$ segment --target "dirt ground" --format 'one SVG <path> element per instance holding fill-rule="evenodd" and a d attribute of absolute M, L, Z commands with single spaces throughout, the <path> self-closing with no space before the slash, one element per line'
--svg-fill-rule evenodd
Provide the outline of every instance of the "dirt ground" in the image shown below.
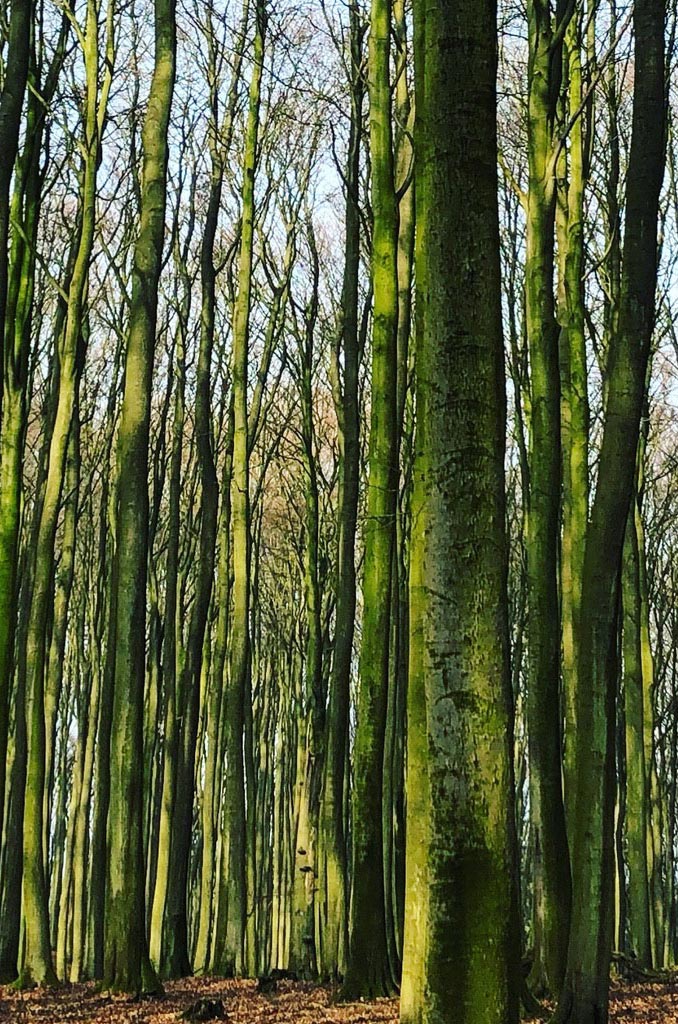
<path fill-rule="evenodd" d="M 398 1024 L 398 1000 L 382 1000 L 370 1003 L 337 1004 L 330 989 L 282 981 L 275 992 L 264 994 L 257 992 L 255 982 L 199 978 L 190 978 L 167 984 L 164 998 L 131 1002 L 98 994 L 95 985 L 81 985 L 43 992 L 19 993 L 7 987 L 0 987 L 0 1021 L 33 1024 L 167 1024 L 181 1020 L 181 1014 L 199 999 L 222 1000 L 225 1019 L 230 1024 Z M 611 997 L 611 1023 L 620 1024 L 678 1024 L 678 976 L 669 982 L 613 986 Z"/>

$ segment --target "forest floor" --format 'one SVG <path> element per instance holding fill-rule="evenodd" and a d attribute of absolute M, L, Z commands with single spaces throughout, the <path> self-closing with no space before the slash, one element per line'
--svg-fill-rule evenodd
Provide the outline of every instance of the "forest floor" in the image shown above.
<path fill-rule="evenodd" d="M 395 999 L 361 1003 L 337 1004 L 330 989 L 300 983 L 280 982 L 275 992 L 265 994 L 258 992 L 255 982 L 200 978 L 191 978 L 168 983 L 164 997 L 133 1002 L 100 994 L 93 984 L 71 986 L 49 991 L 19 993 L 8 987 L 0 987 L 0 1021 L 21 1024 L 168 1024 L 182 1020 L 182 1014 L 199 1000 L 219 1001 L 224 1005 L 221 1019 L 230 1024 L 398 1024 L 398 1003 Z M 611 996 L 611 1024 L 678 1024 L 678 975 L 671 980 L 659 983 L 613 984 Z"/>

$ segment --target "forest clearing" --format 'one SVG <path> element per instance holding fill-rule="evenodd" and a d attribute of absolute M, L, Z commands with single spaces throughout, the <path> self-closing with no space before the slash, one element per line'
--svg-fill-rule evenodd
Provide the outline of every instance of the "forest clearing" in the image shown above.
<path fill-rule="evenodd" d="M 0 27 L 0 1021 L 155 1022 L 195 1018 L 310 1024 L 514 1024 L 532 1015 L 555 1024 L 678 1022 L 678 0 L 2 0 Z"/>

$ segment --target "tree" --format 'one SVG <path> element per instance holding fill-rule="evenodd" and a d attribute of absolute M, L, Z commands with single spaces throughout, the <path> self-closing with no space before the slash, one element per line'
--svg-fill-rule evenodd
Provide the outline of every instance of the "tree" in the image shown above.
<path fill-rule="evenodd" d="M 38 89 L 29 91 L 25 117 L 28 128 L 21 153 L 15 168 L 12 212 L 17 228 L 12 234 L 5 326 L 2 419 L 0 430 L 0 736 L 0 792 L 5 794 L 5 782 L 9 781 L 14 791 L 13 799 L 7 801 L 13 817 L 6 830 L 8 853 L 3 876 L 5 902 L 0 930 L 0 973 L 13 979 L 16 975 L 20 920 L 20 901 L 17 895 L 22 867 L 23 774 L 26 755 L 24 738 L 25 726 L 22 689 L 15 681 L 14 696 L 15 731 L 14 742 L 14 779 L 6 779 L 9 700 L 16 660 L 13 656 L 17 634 L 19 603 L 19 574 L 23 468 L 30 386 L 30 364 L 34 341 L 34 301 L 36 293 L 36 251 L 46 171 L 40 161 L 48 109 L 52 101 L 64 59 L 68 34 L 67 21 L 65 17 L 51 59 L 37 62 L 34 51 L 31 56 L 31 76 L 40 84 Z M 35 31 L 39 38 L 44 28 L 41 22 Z M 43 296 L 38 286 L 38 300 Z"/>
<path fill-rule="evenodd" d="M 644 692 L 642 654 L 640 579 L 640 557 L 638 535 L 638 505 L 633 501 L 629 511 L 624 541 L 621 582 L 623 621 L 623 669 L 626 772 L 626 817 L 628 881 L 628 922 L 631 949 L 642 965 L 652 967 L 652 951 L 650 913 L 650 873 L 648 861 L 649 812 L 649 774 L 646 762 L 645 726 L 646 706 L 649 694 Z"/>
<path fill-rule="evenodd" d="M 560 588 L 562 631 L 562 679 L 565 710 L 565 751 L 563 768 L 566 817 L 570 818 L 574 796 L 576 772 L 574 761 L 576 722 L 575 708 L 577 688 L 577 646 L 580 634 L 581 588 L 589 499 L 589 415 L 585 285 L 585 192 L 590 166 L 590 138 L 593 131 L 592 100 L 585 95 L 586 80 L 590 78 L 595 36 L 595 8 L 588 13 L 587 68 L 582 67 L 584 10 L 577 6 L 565 32 L 563 56 L 564 71 L 563 94 L 560 132 L 569 130 L 568 145 L 562 146 L 559 158 L 556 220 L 558 252 L 558 300 L 560 392 L 562 467 L 562 531 L 560 561 Z"/>
<path fill-rule="evenodd" d="M 664 164 L 665 111 L 664 40 L 666 8 L 662 0 L 637 0 L 634 8 L 635 52 L 632 135 L 626 186 L 626 210 L 618 326 L 608 345 L 605 419 L 597 483 L 586 540 L 582 588 L 582 607 L 577 708 L 576 788 L 572 837 L 573 911 L 565 980 L 557 1012 L 557 1020 L 591 1024 L 607 1018 L 612 921 L 614 778 L 614 750 L 620 572 L 625 527 L 633 493 L 640 420 L 654 319 L 657 270 L 657 214 Z"/>
<path fill-rule="evenodd" d="M 554 247 L 557 161 L 561 144 L 557 131 L 557 103 L 561 86 L 564 36 L 576 5 L 557 2 L 554 15 L 550 5 L 536 0 L 528 5 L 529 50 L 528 71 L 528 156 L 529 176 L 526 203 L 525 317 L 530 363 L 530 398 L 529 483 L 527 501 L 528 642 L 529 678 L 527 702 L 533 842 L 535 955 L 532 978 L 536 987 L 559 993 L 564 973 L 570 914 L 570 871 L 561 776 L 560 667 L 560 641 L 557 572 L 561 480 L 559 338 L 554 299 Z"/>
<path fill-rule="evenodd" d="M 347 998 L 388 995 L 393 989 L 386 934 L 383 819 L 382 811 L 385 734 L 389 686 L 392 672 L 389 664 L 391 593 L 398 480 L 397 357 L 398 297 L 397 257 L 398 245 L 398 209 L 395 189 L 390 68 L 392 21 L 389 0 L 373 0 L 371 7 L 368 64 L 368 90 L 370 101 L 371 200 L 373 219 L 371 246 L 371 277 L 373 292 L 372 329 L 372 401 L 369 443 L 369 470 L 363 582 L 363 637 L 360 654 L 357 724 L 354 756 L 352 890 L 348 962 L 342 991 Z"/>
<path fill-rule="evenodd" d="M 157 989 L 157 981 L 148 957 L 146 932 L 142 826 L 143 762 L 143 695 L 145 656 L 144 632 L 138 624 L 145 621 L 147 565 L 148 510 L 148 453 L 151 387 L 158 298 L 157 292 L 163 248 L 168 154 L 167 134 L 175 79 L 176 49 L 176 6 L 174 0 L 155 0 L 155 60 L 143 133 L 144 160 L 139 229 L 135 247 L 122 409 L 117 448 L 117 542 L 112 579 L 113 593 L 115 658 L 110 760 L 111 768 L 107 867 L 104 983 L 109 989 L 135 993 Z"/>
<path fill-rule="evenodd" d="M 5 330 L 7 315 L 9 268 L 8 252 L 10 216 L 10 187 L 19 144 L 21 116 L 30 62 L 30 38 L 33 7 L 31 0 L 13 0 L 9 21 L 9 50 L 0 97 L 0 143 L 4 154 L 0 176 L 0 337 L 2 341 L 3 391 L 0 401 L 0 428 L 3 448 L 2 467 L 3 477 L 1 492 L 3 502 L 2 519 L 3 528 L 0 534 L 0 675 L 0 794 L 4 794 L 10 687 L 10 670 L 13 635 L 12 624 L 15 617 L 15 578 L 17 519 L 18 501 L 16 495 L 17 470 L 11 471 L 21 445 L 16 438 L 16 428 L 8 431 L 4 411 L 5 378 L 16 376 L 14 347 L 5 342 Z M 21 419 L 19 410 L 11 410 L 9 415 L 10 425 Z M 0 800 L 0 835 L 3 827 L 4 800 Z"/>
<path fill-rule="evenodd" d="M 10 235 L 11 183 L 20 140 L 21 118 L 29 72 L 31 52 L 31 26 L 35 11 L 33 0 L 12 0 L 6 25 L 7 59 L 3 69 L 2 86 L 0 97 L 0 142 L 4 155 L 0 177 L 0 338 L 4 338 L 9 275 L 8 244 Z"/>
<path fill-rule="evenodd" d="M 215 875 L 215 813 L 218 803 L 216 798 L 218 741 L 222 703 L 225 654 L 225 631 L 230 609 L 230 475 L 232 467 L 232 447 L 233 429 L 232 416 L 229 412 L 227 429 L 229 456 L 226 460 L 222 484 L 222 504 L 221 521 L 215 528 L 214 545 L 217 533 L 221 536 L 222 552 L 217 569 L 215 596 L 218 604 L 217 651 L 213 658 L 212 687 L 206 711 L 207 744 L 205 785 L 203 795 L 203 847 L 201 863 L 200 910 L 194 965 L 197 970 L 205 970 L 208 964 Z M 216 293 L 215 243 L 222 195 L 226 160 L 232 144 L 236 109 L 240 89 L 244 44 L 249 15 L 249 0 L 245 0 L 235 47 L 234 60 L 228 88 L 228 98 L 221 125 L 219 121 L 219 51 L 212 12 L 208 11 L 205 30 L 209 54 L 208 72 L 210 111 L 208 138 L 211 164 L 210 191 L 201 249 L 201 340 L 211 353 L 214 344 Z"/>
<path fill-rule="evenodd" d="M 504 516 L 504 394 L 496 166 L 496 7 L 492 2 L 452 3 L 415 4 L 416 130 L 417 430 L 415 448 L 410 591 L 410 661 L 408 707 L 408 806 L 405 946 L 400 1020 L 409 1024 L 425 1021 L 514 1021 L 518 1019 L 511 723 L 506 584 L 507 552 Z"/>
<path fill-rule="evenodd" d="M 253 972 L 256 952 L 252 945 L 253 934 L 247 930 L 249 900 L 253 899 L 252 878 L 248 876 L 247 831 L 243 742 L 250 678 L 250 526 L 248 402 L 248 355 L 253 256 L 254 208 L 254 191 L 267 12 L 265 0 L 257 0 L 252 73 L 250 83 L 242 182 L 242 216 L 237 293 L 234 310 L 233 339 L 233 454 L 230 496 L 233 570 L 233 604 L 230 631 L 229 674 L 225 713 L 227 771 L 225 797 L 228 816 L 228 891 L 225 966 L 238 976 L 247 968 Z"/>
<path fill-rule="evenodd" d="M 348 951 L 348 856 L 344 804 L 345 783 L 347 771 L 351 673 L 356 607 L 355 539 L 359 501 L 360 449 L 359 443 L 360 421 L 359 396 L 360 332 L 359 285 L 360 259 L 360 176 L 364 83 L 361 67 L 364 30 L 357 5 L 352 3 L 349 13 L 349 60 L 351 113 L 345 177 L 345 249 L 342 285 L 340 330 L 331 367 L 334 402 L 338 420 L 340 455 L 337 532 L 336 604 L 334 648 L 329 691 L 323 784 L 321 802 L 318 874 L 325 891 L 318 961 L 321 975 L 331 977 L 344 976 Z"/>
<path fill-rule="evenodd" d="M 50 947 L 47 891 L 44 858 L 45 716 L 45 667 L 47 651 L 47 632 L 54 566 L 54 547 L 69 440 L 77 416 L 78 392 L 84 359 L 87 331 L 84 305 L 93 244 L 96 212 L 96 185 L 114 56 L 113 7 L 110 3 L 107 18 L 106 65 L 101 84 L 99 78 L 99 10 L 96 0 L 89 0 L 85 28 L 81 36 L 86 73 L 86 88 L 83 112 L 83 152 L 78 235 L 73 250 L 73 262 L 68 282 L 63 333 L 57 337 L 57 354 L 59 370 L 58 394 L 50 444 L 45 489 L 41 501 L 35 552 L 34 573 L 27 637 L 27 695 L 26 714 L 28 746 L 24 823 L 24 884 L 25 948 L 19 984 L 55 983 Z"/>

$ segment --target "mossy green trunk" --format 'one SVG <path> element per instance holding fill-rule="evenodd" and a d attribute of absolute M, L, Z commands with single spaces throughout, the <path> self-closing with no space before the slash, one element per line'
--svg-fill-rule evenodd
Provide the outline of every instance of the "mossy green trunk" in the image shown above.
<path fill-rule="evenodd" d="M 529 178 L 526 205 L 525 317 L 530 366 L 530 417 L 529 484 L 526 545 L 528 584 L 528 687 L 526 707 L 529 749 L 534 888 L 534 961 L 532 979 L 536 989 L 559 993 L 564 973 L 569 925 L 571 886 L 562 784 L 560 694 L 560 623 L 557 572 L 561 476 L 560 419 L 559 334 L 554 302 L 554 255 L 556 167 L 554 159 L 556 100 L 560 86 L 562 41 L 558 42 L 549 5 L 536 1 L 528 5 L 529 49 L 528 74 L 528 152 Z"/>
<path fill-rule="evenodd" d="M 9 700 L 15 666 L 15 643 L 18 611 L 19 543 L 21 519 L 23 460 L 27 420 L 29 356 L 31 350 L 35 278 L 36 244 L 41 202 L 40 154 L 45 120 L 40 101 L 32 91 L 27 102 L 25 144 L 15 170 L 12 215 L 24 230 L 13 232 L 4 323 L 5 331 L 3 354 L 2 415 L 0 426 L 0 792 L 3 796 L 0 812 L 0 833 L 4 828 L 5 792 L 7 783 Z M 16 970 L 16 925 L 14 912 L 4 906 L 0 931 L 0 977 L 12 981 Z M 25 757 L 25 725 L 22 689 L 17 680 L 15 684 L 14 709 L 17 720 L 14 743 L 14 782 L 18 780 L 19 765 Z M 21 855 L 15 846 L 15 854 L 6 861 L 3 881 L 9 889 L 3 898 L 17 905 L 15 869 L 20 875 Z M 14 789 L 14 798 L 9 805 L 14 820 L 7 827 L 7 843 L 22 844 L 16 837 L 17 826 L 23 815 L 23 793 L 19 801 Z M 56 83 L 56 75 L 41 85 L 44 102 L 50 103 Z M 53 67 L 60 67 L 61 52 L 58 47 Z M 16 862 L 16 868 L 8 864 L 9 859 Z"/>
<path fill-rule="evenodd" d="M 84 305 L 95 229 L 97 172 L 101 154 L 101 140 L 112 70 L 111 52 L 107 52 L 108 64 L 100 84 L 99 77 L 98 30 L 98 7 L 95 0 L 89 0 L 83 42 L 86 76 L 78 233 L 73 266 L 69 282 L 63 333 L 58 339 L 59 384 L 56 411 L 50 443 L 46 481 L 36 542 L 35 571 L 27 637 L 27 700 L 26 709 L 28 750 L 24 826 L 24 886 L 25 948 L 20 983 L 50 983 L 54 980 L 49 937 L 48 906 L 44 859 L 44 797 L 46 752 L 45 681 L 48 625 L 53 582 L 54 547 L 69 440 L 77 410 L 78 390 L 83 366 L 87 329 L 84 319 Z M 109 22 L 109 41 L 112 37 L 112 22 Z"/>
<path fill-rule="evenodd" d="M 657 213 L 664 162 L 664 34 L 666 9 L 662 0 L 637 0 L 634 8 L 635 56 L 632 139 L 627 173 L 625 230 L 618 328 L 610 338 L 606 370 L 607 396 L 596 491 L 587 533 L 583 577 L 578 686 L 576 748 L 577 784 L 571 833 L 573 905 L 566 974 L 556 1020 L 573 1024 L 598 1024 L 607 1020 L 614 881 L 614 754 L 616 711 L 619 589 L 624 532 L 633 495 L 637 446 L 653 322 L 657 264 Z"/>
<path fill-rule="evenodd" d="M 655 680 L 654 661 L 650 636 L 650 604 L 648 590 L 645 531 L 642 511 L 645 485 L 645 464 L 649 415 L 646 399 L 641 425 L 637 462 L 638 479 L 632 507 L 637 544 L 638 560 L 639 634 L 643 713 L 643 738 L 647 793 L 646 838 L 650 909 L 651 961 L 655 968 L 668 966 L 668 907 L 672 906 L 664 889 L 662 838 L 664 831 L 664 801 L 666 794 L 660 785 L 657 768 L 655 744 Z"/>
<path fill-rule="evenodd" d="M 212 187 L 201 255 L 202 298 L 200 339 L 196 381 L 195 426 L 201 483 L 200 522 L 196 592 L 189 626 L 185 664 L 181 679 L 179 712 L 181 728 L 179 733 L 177 786 L 173 820 L 169 880 L 165 924 L 166 933 L 163 972 L 166 977 L 181 977 L 190 972 L 188 908 L 189 889 L 189 861 L 192 836 L 196 749 L 203 663 L 203 645 L 212 591 L 218 510 L 218 488 L 212 443 L 211 398 L 211 366 L 215 327 L 215 290 L 214 245 L 221 191 L 221 178 Z"/>
<path fill-rule="evenodd" d="M 582 38 L 583 10 L 577 10 L 566 31 L 564 54 L 567 72 L 566 95 L 563 104 L 565 118 L 577 116 L 571 129 L 568 147 L 561 153 L 560 162 L 557 222 L 558 228 L 559 282 L 558 306 L 561 401 L 560 405 L 562 456 L 562 529 L 560 563 L 562 638 L 562 666 L 565 714 L 564 790 L 568 822 L 572 818 L 576 775 L 575 758 L 577 671 L 581 608 L 581 591 L 588 509 L 589 475 L 588 458 L 589 415 L 587 358 L 585 337 L 584 256 L 584 194 L 587 173 L 585 147 L 587 125 L 581 109 L 583 99 Z"/>
<path fill-rule="evenodd" d="M 157 841 L 156 869 L 150 918 L 149 939 L 149 954 L 155 969 L 161 970 L 164 944 L 164 921 L 169 882 L 173 814 L 175 805 L 178 753 L 177 720 L 179 716 L 177 705 L 177 632 L 181 627 L 178 615 L 178 592 L 181 488 L 185 415 L 186 342 L 186 292 L 182 296 L 183 308 L 177 332 L 174 369 L 175 385 L 170 463 L 168 524 L 162 664 L 163 668 L 163 700 L 164 736 L 161 789 Z"/>
<path fill-rule="evenodd" d="M 200 894 L 194 962 L 196 972 L 206 971 L 210 960 L 213 910 L 216 906 L 214 891 L 218 882 L 215 872 L 216 862 L 216 837 L 219 807 L 218 790 L 218 759 L 226 648 L 226 632 L 230 607 L 230 492 L 233 433 L 232 405 L 230 406 L 226 431 L 227 439 L 222 482 L 222 498 L 221 519 L 217 524 L 215 507 L 213 548 L 219 533 L 222 545 L 217 569 L 216 598 L 218 608 L 215 646 L 208 686 L 205 731 L 205 776 L 201 814 L 203 837 L 200 873 Z M 225 166 L 232 142 L 235 112 L 242 68 L 243 48 L 249 13 L 249 0 L 244 0 L 239 33 L 223 125 L 219 125 L 219 84 L 212 22 L 208 19 L 208 30 L 210 34 L 210 63 L 208 75 L 210 84 L 210 118 L 209 139 L 211 162 L 210 190 L 201 249 L 201 282 L 202 288 L 201 341 L 211 349 L 214 342 L 217 275 L 214 260 L 215 237 L 218 225 Z M 217 485 L 215 476 L 210 482 L 215 492 L 213 498 L 217 501 Z M 211 479 L 214 467 L 207 472 Z M 210 580 L 213 573 L 213 565 L 210 569 Z"/>
<path fill-rule="evenodd" d="M 317 974 L 316 951 L 316 902 L 318 867 L 318 831 L 321 782 L 323 778 L 326 698 L 323 665 L 322 595 L 319 572 L 320 506 L 314 419 L 314 391 L 315 331 L 318 315 L 319 259 L 311 226 L 308 232 L 311 259 L 311 291 L 304 312 L 304 328 L 298 340 L 299 384 L 301 415 L 301 434 L 305 480 L 304 509 L 304 600 L 306 616 L 306 643 L 304 663 L 304 684 L 299 703 L 301 713 L 298 728 L 304 739 L 297 780 L 300 802 L 299 827 L 295 849 L 293 922 L 290 967 L 302 978 L 313 979 Z"/>
<path fill-rule="evenodd" d="M 345 973 L 348 945 L 348 866 L 344 814 L 344 788 L 347 768 L 351 670 L 356 602 L 355 540 L 359 487 L 359 407 L 358 378 L 360 358 L 359 349 L 360 187 L 360 164 L 364 86 L 361 70 L 362 30 L 357 6 L 353 2 L 350 7 L 351 109 L 346 177 L 345 236 L 341 333 L 337 346 L 334 388 L 339 431 L 340 454 L 337 523 L 336 603 L 334 649 L 329 689 L 324 775 L 321 802 L 318 871 L 322 893 L 321 930 L 317 940 L 318 969 L 322 977 L 336 979 Z M 343 382 L 338 373 L 343 358 Z"/>
<path fill-rule="evenodd" d="M 0 97 L 0 151 L 3 155 L 0 170 L 0 343 L 1 351 L 0 366 L 5 366 L 4 339 L 6 327 L 12 325 L 7 315 L 8 286 L 10 273 L 9 246 L 11 210 L 11 186 L 20 139 L 21 117 L 29 73 L 31 30 L 35 9 L 34 0 L 13 0 L 5 13 L 7 50 L 3 72 L 2 91 Z M 7 720 L 9 693 L 4 687 L 4 679 L 0 676 L 0 784 L 0 792 L 4 792 L 4 763 L 6 758 Z M 4 411 L 0 395 L 0 420 Z M 0 808 L 0 828 L 1 832 L 3 810 Z M 0 647 L 0 669 L 4 652 Z"/>
<path fill-rule="evenodd" d="M 390 0 L 371 0 L 368 79 L 370 109 L 371 198 L 374 222 L 372 237 L 371 268 L 373 295 L 371 411 L 363 599 L 364 605 L 354 754 L 352 891 L 348 961 L 343 990 L 347 998 L 387 995 L 394 987 L 387 949 L 383 841 L 383 770 L 389 678 L 391 587 L 398 481 L 397 362 L 398 281 L 397 274 L 398 214 L 394 175 L 390 62 L 392 25 Z"/>
<path fill-rule="evenodd" d="M 387 945 L 392 975 L 399 980 L 402 967 L 402 940 L 404 893 L 405 835 L 404 783 L 408 649 L 408 615 L 409 505 L 411 482 L 411 432 L 406 434 L 406 427 L 412 424 L 409 379 L 411 367 L 409 355 L 412 324 L 412 289 L 415 229 L 412 132 L 414 125 L 414 112 L 408 81 L 408 62 L 407 19 L 403 0 L 397 0 L 393 8 L 395 52 L 395 180 L 398 199 L 398 240 L 397 263 L 398 294 L 397 353 L 397 423 L 399 446 L 406 440 L 405 450 L 399 456 L 401 482 L 396 509 L 391 588 L 389 684 L 384 764 L 383 808 L 385 909 Z"/>
<path fill-rule="evenodd" d="M 232 538 L 233 601 L 229 637 L 229 666 L 225 712 L 225 752 L 227 764 L 224 787 L 227 895 L 225 945 L 221 958 L 224 969 L 237 975 L 244 974 L 256 952 L 245 948 L 248 915 L 248 897 L 254 899 L 254 892 L 248 893 L 245 776 L 243 737 L 246 720 L 245 703 L 249 696 L 250 648 L 250 526 L 248 403 L 249 326 L 252 285 L 255 175 L 258 145 L 260 104 L 267 16 L 265 0 L 257 0 L 252 76 L 250 86 L 243 169 L 240 259 L 233 331 L 233 451 L 230 501 Z"/>
<path fill-rule="evenodd" d="M 407 876 L 403 978 L 400 1019 L 405 1024 L 455 1022 L 459 1024 L 509 1024 L 518 1020 L 512 757 L 507 605 L 507 549 L 504 500 L 505 409 L 496 176 L 496 6 L 491 0 L 425 3 L 415 3 L 416 186 L 417 244 L 416 254 L 417 320 L 416 376 L 417 404 L 410 580 L 410 662 L 408 707 Z"/>
<path fill-rule="evenodd" d="M 116 549 L 112 580 L 115 591 L 113 595 L 115 660 L 111 739 L 104 973 L 104 986 L 112 990 L 134 993 L 158 988 L 147 951 L 143 851 L 143 704 L 145 669 L 145 639 L 148 521 L 148 459 L 151 385 L 156 336 L 158 289 L 164 239 L 168 146 L 167 132 L 174 86 L 176 54 L 176 13 L 174 0 L 155 0 L 155 62 L 143 132 L 144 157 L 139 232 L 135 247 L 122 409 L 117 450 L 117 486 Z"/>
<path fill-rule="evenodd" d="M 629 512 L 626 528 L 622 567 L 624 718 L 625 726 L 626 798 L 625 810 L 626 838 L 626 862 L 628 870 L 628 920 L 630 951 L 646 967 L 652 967 L 648 849 L 649 778 L 646 765 L 644 731 L 645 725 L 640 626 L 641 613 L 639 579 L 639 555 L 634 502 Z"/>

